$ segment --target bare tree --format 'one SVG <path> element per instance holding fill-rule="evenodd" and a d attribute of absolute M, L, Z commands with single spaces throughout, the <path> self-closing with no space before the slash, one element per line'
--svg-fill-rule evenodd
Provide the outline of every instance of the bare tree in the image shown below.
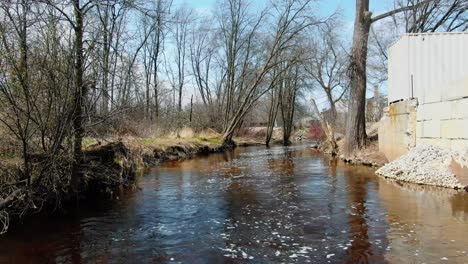
<path fill-rule="evenodd" d="M 0 29 L 0 39 L 5 61 L 9 66 L 12 71 L 10 76 L 5 76 L 9 73 L 4 72 L 0 84 L 0 90 L 5 100 L 2 104 L 5 112 L 0 117 L 0 122 L 4 124 L 16 137 L 21 143 L 24 172 L 24 176 L 27 180 L 29 186 L 31 183 L 31 171 L 29 159 L 29 154 L 30 142 L 33 131 L 31 124 L 32 120 L 31 111 L 33 100 L 31 93 L 29 71 L 29 61 L 28 57 L 29 53 L 28 36 L 28 28 L 31 22 L 28 17 L 31 9 L 29 0 L 22 0 L 18 4 L 4 3 L 0 7 L 5 18 Z M 6 26 L 10 27 L 14 30 L 8 33 Z M 14 42 L 20 43 L 16 49 Z M 11 81 L 6 80 L 10 77 Z"/>
<path fill-rule="evenodd" d="M 212 22 L 210 19 L 206 19 L 194 24 L 191 34 L 191 41 L 189 49 L 190 51 L 190 59 L 193 77 L 201 97 L 203 104 L 207 106 L 213 104 L 216 91 L 213 89 L 211 81 L 212 77 L 210 75 L 211 71 L 214 67 L 213 62 L 216 51 L 215 41 L 212 39 L 216 37 L 213 33 L 214 30 L 210 28 Z"/>
<path fill-rule="evenodd" d="M 464 0 L 435 0 L 431 1 L 415 0 L 397 0 L 397 8 L 403 8 L 407 6 L 418 6 L 418 8 L 406 10 L 401 13 L 402 20 L 404 21 L 405 31 L 409 33 L 434 32 L 439 31 L 443 32 L 462 31 L 466 31 L 468 28 L 468 2 Z"/>
<path fill-rule="evenodd" d="M 337 34 L 334 30 L 338 27 L 334 24 L 332 25 L 328 24 L 318 31 L 318 35 L 315 40 L 312 41 L 309 55 L 310 55 L 304 67 L 308 77 L 312 79 L 314 87 L 317 87 L 325 93 L 330 109 L 330 116 L 328 121 L 332 127 L 335 127 L 335 123 L 337 120 L 337 112 L 336 105 L 344 96 L 348 89 L 348 85 L 346 75 L 347 55 L 340 43 Z"/>
<path fill-rule="evenodd" d="M 292 64 L 287 66 L 287 70 L 285 74 L 284 82 L 280 100 L 280 106 L 283 128 L 283 145 L 287 146 L 291 144 L 290 136 L 291 138 L 294 123 L 294 119 L 296 103 L 296 100 L 300 86 L 301 79 L 300 72 L 300 66 L 297 62 L 293 61 Z"/>
<path fill-rule="evenodd" d="M 144 10 L 143 22 L 143 38 L 149 34 L 149 40 L 145 42 L 144 49 L 143 63 L 145 70 L 145 109 L 146 117 L 152 120 L 154 117 L 159 118 L 160 112 L 160 99 L 159 78 L 161 58 L 164 50 L 164 45 L 165 37 L 168 31 L 169 23 L 168 18 L 172 5 L 172 0 L 157 0 L 149 6 L 148 10 Z"/>
<path fill-rule="evenodd" d="M 20 142 L 21 150 L 21 155 L 24 161 L 19 181 L 0 186 L 2 195 L 1 199 L 5 198 L 10 201 L 14 200 L 19 192 L 23 198 L 14 202 L 22 205 L 21 209 L 26 211 L 31 208 L 36 208 L 33 201 L 41 198 L 42 193 L 34 192 L 46 186 L 50 189 L 48 195 L 52 196 L 64 190 L 64 186 L 69 187 L 69 178 L 71 171 L 67 165 L 71 162 L 71 149 L 63 145 L 67 139 L 71 139 L 72 131 L 72 117 L 74 113 L 74 58 L 72 42 L 67 34 L 69 30 L 59 26 L 58 11 L 50 5 L 45 5 L 43 3 L 24 0 L 0 4 L 0 10 L 3 20 L 0 27 L 0 86 L 0 128 L 3 133 L 7 127 L 7 133 L 2 136 L 14 135 L 16 141 L 6 143 L 12 144 L 13 152 Z M 11 153 L 16 156 L 16 152 Z"/>
<path fill-rule="evenodd" d="M 334 129 L 319 110 L 316 103 L 314 99 L 312 99 L 311 103 L 316 115 L 318 118 L 320 122 L 322 128 L 325 133 L 325 135 L 330 146 L 330 151 L 333 155 L 337 153 L 338 149 L 334 133 Z"/>
<path fill-rule="evenodd" d="M 125 20 L 125 15 L 128 10 L 128 8 L 124 2 L 116 1 L 98 1 L 96 4 L 96 16 L 98 17 L 100 24 L 100 32 L 101 37 L 100 41 L 102 41 L 100 59 L 102 68 L 100 72 L 101 78 L 100 89 L 101 87 L 101 111 L 103 115 L 107 115 L 109 108 L 111 98 L 113 87 L 110 86 L 110 79 L 115 75 L 111 75 L 111 71 L 113 62 L 118 55 L 119 49 L 118 42 L 121 35 L 122 24 Z"/>
<path fill-rule="evenodd" d="M 251 27 L 248 27 L 245 2 L 237 0 L 229 0 L 228 17 L 234 18 L 224 22 L 222 27 L 224 38 L 226 42 L 227 63 L 226 86 L 225 96 L 226 100 L 225 123 L 223 134 L 223 139 L 226 144 L 231 144 L 234 133 L 242 122 L 245 116 L 257 100 L 271 88 L 270 85 L 265 85 L 265 78 L 275 66 L 282 62 L 280 55 L 286 50 L 294 46 L 293 40 L 307 27 L 317 23 L 316 21 L 305 15 L 309 1 L 288 1 L 273 6 L 276 13 L 274 31 L 269 40 L 261 62 L 255 64 L 251 64 L 250 60 L 254 54 L 252 54 L 252 47 L 260 25 L 265 20 L 263 16 L 251 23 Z M 249 74 L 253 65 L 255 65 L 255 75 Z M 244 30 L 248 30 L 244 36 L 240 35 Z M 238 54 L 243 50 L 245 54 Z"/>
<path fill-rule="evenodd" d="M 191 73 L 193 78 L 193 82 L 197 88 L 204 109 L 203 114 L 207 116 L 210 126 L 215 129 L 220 130 L 222 126 L 222 119 L 218 117 L 222 111 L 222 88 L 226 73 L 223 68 L 224 63 L 219 53 L 220 47 L 219 41 L 216 40 L 219 38 L 219 32 L 213 24 L 214 20 L 211 18 L 205 18 L 194 23 L 192 28 L 189 48 L 190 52 L 190 57 Z"/>
<path fill-rule="evenodd" d="M 350 80 L 350 98 L 348 106 L 348 111 L 349 117 L 347 121 L 345 153 L 349 155 L 353 150 L 365 146 L 367 137 L 366 133 L 365 120 L 366 89 L 367 79 L 367 58 L 369 35 L 371 24 L 380 20 L 402 12 L 415 9 L 433 0 L 422 1 L 415 5 L 401 7 L 377 16 L 373 16 L 369 9 L 369 0 L 356 0 L 356 13 L 354 25 L 353 41 L 351 53 L 350 62 L 348 69 L 348 73 Z"/>
<path fill-rule="evenodd" d="M 280 77 L 273 77 L 274 83 L 270 84 L 273 86 L 269 92 L 270 98 L 270 102 L 268 110 L 268 114 L 267 127 L 265 142 L 266 146 L 269 146 L 272 138 L 279 108 L 281 102 L 281 98 L 283 89 L 283 78 Z M 274 69 L 272 75 L 275 76 L 277 73 L 282 71 L 278 69 Z M 277 67 L 281 67 L 280 65 Z"/>
<path fill-rule="evenodd" d="M 83 172 L 81 167 L 83 160 L 83 138 L 85 133 L 86 109 L 86 105 L 88 97 L 89 83 L 85 83 L 85 70 L 84 29 L 84 20 L 87 13 L 93 8 L 95 3 L 91 0 L 82 3 L 82 0 L 73 0 L 71 4 L 73 15 L 68 14 L 64 3 L 48 0 L 44 0 L 45 3 L 59 12 L 60 16 L 67 21 L 73 32 L 73 51 L 74 55 L 73 59 L 74 77 L 73 75 L 74 97 L 72 117 L 73 137 L 73 166 L 70 185 L 73 192 L 77 192 L 80 185 L 83 179 Z"/>
<path fill-rule="evenodd" d="M 174 59 L 175 73 L 171 67 L 169 71 L 172 86 L 177 95 L 177 111 L 180 113 L 182 110 L 182 101 L 184 86 L 186 82 L 186 66 L 187 58 L 188 40 L 189 26 L 193 21 L 192 15 L 192 11 L 183 7 L 175 11 L 174 18 L 174 26 L 173 30 L 172 35 L 174 41 L 175 49 L 175 54 Z"/>
<path fill-rule="evenodd" d="M 84 134 L 84 107 L 88 91 L 87 87 L 84 82 L 84 49 L 83 51 L 84 18 L 86 11 L 86 6 L 90 4 L 90 1 L 86 4 L 82 5 L 79 0 L 74 0 L 73 3 L 74 18 L 75 20 L 72 24 L 75 36 L 74 47 L 75 45 L 75 63 L 74 67 L 75 73 L 75 97 L 73 118 L 74 139 L 74 143 L 73 147 L 74 151 L 74 162 L 71 181 L 71 186 L 74 191 L 77 191 L 83 176 L 81 169 L 81 165 L 83 161 L 82 143 Z"/>

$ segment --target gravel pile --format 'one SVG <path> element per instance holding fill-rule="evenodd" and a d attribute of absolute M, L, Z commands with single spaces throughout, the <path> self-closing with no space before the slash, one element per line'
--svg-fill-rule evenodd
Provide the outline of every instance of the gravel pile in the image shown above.
<path fill-rule="evenodd" d="M 450 166 L 452 159 L 466 166 L 468 162 L 466 154 L 441 148 L 436 146 L 427 145 L 425 146 L 419 146 L 414 148 L 398 159 L 387 164 L 376 171 L 378 175 L 402 181 L 428 185 L 438 186 L 452 188 L 465 188 L 451 171 Z"/>

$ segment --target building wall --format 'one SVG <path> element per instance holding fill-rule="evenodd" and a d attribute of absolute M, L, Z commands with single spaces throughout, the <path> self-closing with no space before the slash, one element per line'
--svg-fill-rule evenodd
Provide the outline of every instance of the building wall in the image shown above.
<path fill-rule="evenodd" d="M 448 101 L 425 104 L 419 104 L 418 99 L 406 100 L 391 104 L 384 110 L 384 117 L 380 120 L 379 127 L 379 150 L 391 161 L 403 155 L 410 149 L 415 146 L 424 145 L 434 145 L 449 149 L 461 151 L 468 151 L 468 97 L 459 99 Z"/>
<path fill-rule="evenodd" d="M 453 100 L 422 104 L 418 106 L 417 113 L 417 127 L 416 131 L 417 137 L 417 145 L 422 145 L 426 144 L 437 145 L 446 148 L 456 150 L 468 150 L 468 82 L 465 90 L 467 97 Z"/>
<path fill-rule="evenodd" d="M 416 122 L 417 100 L 411 100 L 403 101 L 392 104 L 385 109 L 383 118 L 379 121 L 379 149 L 386 157 L 390 161 L 394 160 L 408 152 L 409 149 L 413 148 L 416 144 Z"/>
<path fill-rule="evenodd" d="M 384 120 L 381 136 L 379 132 L 379 142 L 385 155 L 389 155 L 389 160 L 394 159 L 396 155 L 404 154 L 403 150 L 408 139 L 408 135 L 404 128 L 410 129 L 413 123 L 409 123 L 405 115 L 411 115 L 410 111 L 402 112 L 403 106 L 413 105 L 416 99 L 417 104 L 414 108 L 415 114 L 415 130 L 414 145 L 430 144 L 456 150 L 468 150 L 468 33 L 438 33 L 434 34 L 413 34 L 405 35 L 389 49 L 389 99 L 390 105 L 385 118 L 394 119 L 394 124 Z M 386 141 L 390 143 L 380 143 L 380 141 Z M 396 145 L 390 145 L 392 141 Z M 396 111 L 391 109 L 401 109 Z M 391 104 L 398 101 L 402 102 Z"/>
<path fill-rule="evenodd" d="M 406 100 L 412 98 L 417 98 L 420 104 L 432 103 L 459 99 L 466 95 L 467 91 L 468 77 L 468 32 L 463 33 L 434 33 L 412 34 L 405 34 L 389 48 L 389 62 L 388 66 L 389 74 L 389 87 L 388 94 L 390 103 L 401 100 Z"/>

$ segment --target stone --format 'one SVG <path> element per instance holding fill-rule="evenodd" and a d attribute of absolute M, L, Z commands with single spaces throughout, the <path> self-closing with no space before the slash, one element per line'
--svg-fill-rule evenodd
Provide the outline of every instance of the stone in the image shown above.
<path fill-rule="evenodd" d="M 452 160 L 455 160 L 461 164 L 468 164 L 464 157 L 465 153 L 450 150 L 436 146 L 430 145 L 422 145 L 414 148 L 400 158 L 389 163 L 377 170 L 376 174 L 384 177 L 406 182 L 437 186 L 451 188 L 463 189 L 465 187 L 457 178 L 451 169 Z"/>

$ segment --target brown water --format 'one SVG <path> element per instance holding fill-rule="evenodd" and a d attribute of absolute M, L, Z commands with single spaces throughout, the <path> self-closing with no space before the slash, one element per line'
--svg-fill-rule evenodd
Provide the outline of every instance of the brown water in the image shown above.
<path fill-rule="evenodd" d="M 400 184 L 375 177 L 372 169 L 358 166 L 348 166 L 327 158 L 304 146 L 266 148 L 261 147 L 241 148 L 229 153 L 211 155 L 184 161 L 164 163 L 139 180 L 140 189 L 121 195 L 118 201 L 99 201 L 63 215 L 34 218 L 0 238 L 0 263 L 279 263 L 468 263 L 468 195 L 450 190 Z"/>

